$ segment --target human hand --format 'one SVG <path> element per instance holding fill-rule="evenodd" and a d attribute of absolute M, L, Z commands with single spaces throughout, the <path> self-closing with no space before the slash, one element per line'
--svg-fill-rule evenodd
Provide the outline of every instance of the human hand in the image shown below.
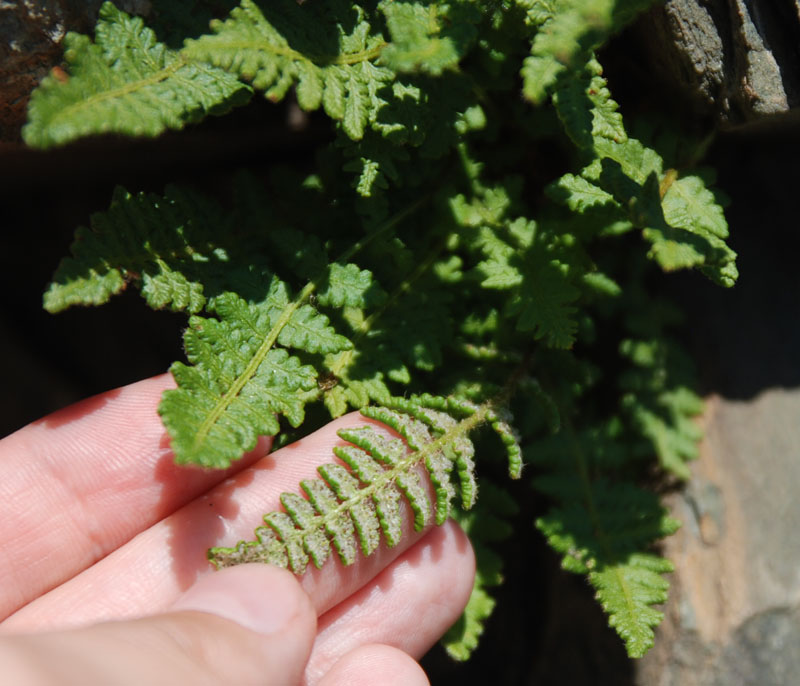
<path fill-rule="evenodd" d="M 205 549 L 250 538 L 263 513 L 278 508 L 281 491 L 296 491 L 300 479 L 316 477 L 316 466 L 332 459 L 331 447 L 340 443 L 335 429 L 369 422 L 355 414 L 335 421 L 313 434 L 268 456 L 268 439 L 228 470 L 211 472 L 174 466 L 168 440 L 155 410 L 162 391 L 173 383 L 164 375 L 91 398 L 30 425 L 0 441 L 0 639 L 0 673 L 13 684 L 175 684 L 179 683 L 284 684 L 426 684 L 426 678 L 413 658 L 419 658 L 460 615 L 472 587 L 475 560 L 467 538 L 454 523 L 414 534 L 409 507 L 404 512 L 404 538 L 395 549 L 381 548 L 345 569 L 333 555 L 321 570 L 311 569 L 298 581 L 288 572 L 264 565 L 248 565 L 213 573 L 205 558 Z"/>

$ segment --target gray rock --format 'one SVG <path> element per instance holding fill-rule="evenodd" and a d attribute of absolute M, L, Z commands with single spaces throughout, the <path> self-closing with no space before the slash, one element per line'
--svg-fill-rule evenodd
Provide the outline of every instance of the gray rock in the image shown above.
<path fill-rule="evenodd" d="M 776 389 L 765 392 L 750 402 L 711 398 L 706 415 L 706 436 L 699 461 L 693 465 L 693 477 L 685 491 L 671 497 L 671 508 L 685 527 L 665 543 L 665 553 L 676 565 L 665 621 L 657 632 L 656 646 L 638 665 L 637 682 L 645 686 L 773 686 L 797 683 L 800 665 L 800 471 L 800 391 Z"/>
<path fill-rule="evenodd" d="M 739 124 L 786 111 L 800 104 L 800 3 L 796 0 L 669 0 L 653 9 L 638 26 L 639 37 L 648 54 L 653 69 L 700 113 L 713 116 L 725 124 Z"/>

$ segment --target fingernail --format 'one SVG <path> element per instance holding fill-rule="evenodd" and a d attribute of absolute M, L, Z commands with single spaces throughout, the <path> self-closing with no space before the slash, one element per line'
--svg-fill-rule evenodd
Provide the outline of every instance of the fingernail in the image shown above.
<path fill-rule="evenodd" d="M 228 619 L 256 632 L 267 635 L 274 634 L 285 629 L 302 611 L 301 604 L 310 602 L 296 580 L 289 572 L 268 565 L 248 564 L 222 570 L 204 576 L 173 605 L 173 610 L 190 610 L 210 613 Z"/>

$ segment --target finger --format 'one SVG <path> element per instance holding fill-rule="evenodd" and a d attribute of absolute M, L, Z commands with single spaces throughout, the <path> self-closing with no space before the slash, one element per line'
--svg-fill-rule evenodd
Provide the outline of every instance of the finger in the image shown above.
<path fill-rule="evenodd" d="M 79 573 L 139 533 L 267 452 L 270 441 L 261 442 L 255 451 L 227 471 L 209 471 L 175 466 L 168 439 L 156 410 L 162 391 L 174 385 L 170 376 L 163 375 L 90 398 L 28 426 L 0 441 L 0 463 L 4 466 L 0 484 L 0 619 L 39 595 Z"/>
<path fill-rule="evenodd" d="M 475 568 L 474 554 L 468 538 L 457 524 L 450 522 L 436 528 L 387 568 L 370 584 L 322 616 L 318 623 L 318 633 L 305 675 L 307 684 L 326 683 L 325 678 L 344 657 L 371 643 L 385 644 L 415 658 L 421 658 L 460 616 L 468 600 L 473 587 Z"/>
<path fill-rule="evenodd" d="M 300 480 L 316 477 L 318 464 L 334 461 L 332 447 L 344 443 L 335 433 L 340 427 L 373 424 L 377 430 L 390 433 L 389 428 L 353 414 L 332 422 L 313 434 L 262 459 L 152 527 L 77 576 L 29 604 L 7 619 L 2 626 L 3 631 L 25 631 L 71 626 L 156 612 L 166 608 L 201 575 L 212 571 L 204 553 L 209 547 L 232 544 L 241 539 L 250 538 L 265 512 L 280 509 L 280 492 L 297 492 Z M 399 544 L 391 549 L 382 544 L 368 559 L 359 555 L 354 563 L 345 569 L 333 554 L 320 571 L 312 567 L 302 578 L 303 586 L 311 596 L 319 615 L 359 589 L 425 534 L 413 531 L 413 512 L 403 500 L 400 509 L 404 534 Z"/>
<path fill-rule="evenodd" d="M 383 686 L 427 686 L 429 681 L 418 663 L 405 653 L 398 649 L 383 645 L 370 645 L 357 648 L 344 656 L 318 681 L 309 681 L 309 686 L 372 686 L 378 682 Z"/>
<path fill-rule="evenodd" d="M 168 614 L 121 622 L 109 623 L 72 631 L 10 638 L 0 641 L 0 668 L 8 683 L 56 683 L 66 686 L 82 686 L 158 684 L 239 684 L 296 685 L 299 681 L 313 641 L 316 618 L 308 597 L 290 573 L 265 565 L 247 565 L 205 578 L 180 599 Z"/>

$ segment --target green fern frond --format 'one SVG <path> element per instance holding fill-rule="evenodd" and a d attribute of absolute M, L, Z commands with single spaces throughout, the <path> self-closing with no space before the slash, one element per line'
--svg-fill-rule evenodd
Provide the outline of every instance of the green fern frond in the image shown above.
<path fill-rule="evenodd" d="M 738 277 L 738 270 L 736 266 L 736 253 L 726 245 L 725 241 L 729 233 L 723 210 L 713 192 L 707 188 L 703 179 L 696 175 L 680 176 L 672 180 L 676 174 L 668 174 L 660 187 L 663 193 L 662 202 L 665 219 L 669 225 L 681 228 L 705 239 L 711 247 L 712 258 L 704 260 L 701 271 L 722 286 L 729 287 L 734 285 Z"/>
<path fill-rule="evenodd" d="M 581 293 L 572 282 L 570 274 L 570 257 L 565 247 L 566 241 L 560 241 L 556 235 L 524 217 L 513 217 L 514 197 L 517 193 L 516 183 L 512 178 L 503 186 L 483 188 L 471 199 L 459 194 L 451 200 L 450 206 L 455 223 L 471 231 L 462 237 L 472 250 L 479 251 L 486 258 L 477 265 L 477 274 L 483 288 L 509 292 L 506 307 L 507 314 L 516 320 L 518 331 L 528 331 L 551 347 L 569 348 L 574 341 L 577 328 L 574 303 Z"/>
<path fill-rule="evenodd" d="M 622 116 L 618 111 L 618 105 L 611 97 L 607 82 L 602 76 L 602 67 L 595 58 L 590 58 L 583 69 L 574 78 L 564 82 L 553 92 L 553 101 L 566 132 L 579 148 L 592 150 L 596 139 L 601 138 L 621 143 L 628 139 L 623 123 Z"/>
<path fill-rule="evenodd" d="M 609 616 L 609 623 L 625 642 L 629 657 L 640 657 L 653 645 L 653 629 L 664 615 L 650 606 L 666 602 L 668 582 L 660 575 L 672 571 L 672 565 L 666 560 L 644 551 L 655 541 L 676 531 L 680 524 L 666 515 L 656 496 L 628 484 L 612 484 L 596 479 L 591 484 L 564 477 L 539 480 L 539 487 L 570 503 L 554 509 L 537 521 L 537 526 L 546 536 L 550 545 L 563 556 L 563 567 L 569 571 L 588 575 L 589 581 L 596 590 L 598 599 Z"/>
<path fill-rule="evenodd" d="M 389 188 L 390 182 L 399 183 L 401 178 L 399 168 L 400 164 L 409 160 L 410 156 L 408 150 L 403 146 L 397 145 L 374 132 L 368 132 L 362 140 L 353 142 L 346 138 L 347 144 L 343 145 L 343 152 L 346 160 L 343 166 L 344 171 L 354 173 L 356 177 L 353 184 L 357 193 L 364 198 L 372 198 Z"/>
<path fill-rule="evenodd" d="M 559 178 L 547 188 L 548 195 L 554 200 L 564 205 L 574 212 L 581 214 L 597 208 L 608 208 L 616 210 L 619 216 L 623 216 L 618 204 L 612 195 L 597 185 L 591 182 L 582 176 L 569 173 Z"/>
<path fill-rule="evenodd" d="M 600 564 L 597 569 L 589 574 L 590 582 L 597 592 L 596 597 L 609 617 L 609 625 L 616 630 L 625 643 L 628 655 L 634 658 L 641 658 L 654 644 L 653 628 L 662 622 L 664 614 L 651 606 L 666 603 L 668 583 L 661 575 L 673 572 L 673 566 L 668 560 L 652 554 L 632 553 L 622 561 L 612 564 Z"/>
<path fill-rule="evenodd" d="M 442 365 L 446 348 L 455 334 L 447 315 L 457 295 L 447 286 L 460 283 L 462 275 L 456 263 L 437 260 L 441 251 L 435 249 L 367 316 L 362 309 L 348 308 L 342 314 L 352 330 L 353 349 L 327 356 L 323 362 L 337 385 L 325 392 L 325 403 L 333 417 L 343 414 L 349 407 L 360 409 L 371 402 L 385 404 L 391 395 L 388 384 L 392 382 L 409 385 L 415 370 L 432 371 Z M 397 331 L 404 331 L 402 339 L 396 336 Z"/>
<path fill-rule="evenodd" d="M 393 78 L 393 72 L 374 63 L 385 45 L 384 36 L 373 31 L 363 11 L 357 9 L 359 16 L 355 22 L 350 22 L 352 8 L 350 3 L 335 2 L 323 7 L 317 5 L 301 6 L 291 0 L 277 0 L 266 5 L 263 11 L 251 0 L 243 0 L 226 21 L 212 21 L 213 35 L 187 41 L 184 53 L 192 59 L 207 62 L 250 81 L 271 100 L 280 101 L 291 87 L 295 85 L 299 106 L 308 111 L 323 107 L 328 116 L 341 122 L 343 129 L 352 140 L 361 140 L 370 121 L 385 104 L 381 91 Z"/>
<path fill-rule="evenodd" d="M 554 92 L 553 101 L 566 131 L 579 148 L 595 159 L 581 172 L 581 177 L 567 175 L 554 184 L 550 195 L 580 214 L 594 207 L 619 207 L 619 217 L 628 219 L 651 245 L 649 255 L 666 271 L 696 267 L 721 285 L 732 286 L 738 275 L 735 263 L 736 254 L 725 244 L 728 231 L 723 212 L 714 195 L 698 175 L 682 176 L 675 170 L 663 170 L 663 159 L 656 151 L 627 136 L 615 103 L 610 97 L 599 63 L 590 57 L 577 78 L 560 84 Z"/>
<path fill-rule="evenodd" d="M 577 330 L 576 311 L 574 304 L 581 292 L 571 281 L 569 259 L 555 240 L 547 244 L 546 232 L 540 231 L 535 242 L 524 251 L 509 246 L 504 250 L 494 248 L 492 257 L 479 264 L 483 288 L 510 290 L 507 308 L 508 315 L 516 318 L 518 331 L 531 331 L 536 339 L 543 339 L 548 346 L 559 348 L 569 348 L 573 344 Z M 526 234 L 534 236 L 534 224 L 522 221 L 515 224 L 512 228 L 525 229 Z"/>
<path fill-rule="evenodd" d="M 457 1 L 446 4 L 431 4 L 420 2 L 385 2 L 382 7 L 392 42 L 381 52 L 381 62 L 397 72 L 408 72 L 423 71 L 436 76 L 446 70 L 455 68 L 478 36 L 474 25 L 480 22 L 481 14 L 472 2 Z"/>
<path fill-rule="evenodd" d="M 652 0 L 517 0 L 518 4 L 526 10 L 531 24 L 536 27 L 531 48 L 531 55 L 522 63 L 523 91 L 526 97 L 535 103 L 542 102 L 553 85 L 570 73 L 580 69 L 588 56 L 612 35 L 620 30 L 638 14 L 652 4 Z"/>
<path fill-rule="evenodd" d="M 273 276 L 266 298 L 259 302 L 250 303 L 232 293 L 224 293 L 214 300 L 212 309 L 218 318 L 192 317 L 183 340 L 191 367 L 178 362 L 170 368 L 179 388 L 164 393 L 159 412 L 172 438 L 172 447 L 178 462 L 190 462 L 204 466 L 217 468 L 226 466 L 254 447 L 259 435 L 274 435 L 280 429 L 276 414 L 283 414 L 294 427 L 302 423 L 304 399 L 300 392 L 316 388 L 316 371 L 287 352 L 292 349 L 313 353 L 328 353 L 352 347 L 350 341 L 333 330 L 327 317 L 303 302 L 308 294 L 302 293 L 292 301 L 285 283 Z"/>
<path fill-rule="evenodd" d="M 155 309 L 166 307 L 196 313 L 204 307 L 208 296 L 205 287 L 221 279 L 229 260 L 229 253 L 214 241 L 231 230 L 230 219 L 219 206 L 199 194 L 168 186 L 163 197 L 144 193 L 133 195 L 121 188 L 116 188 L 109 211 L 92 215 L 91 230 L 78 228 L 71 248 L 72 256 L 63 259 L 44 298 L 44 307 L 53 314 L 74 305 L 100 305 L 132 283 L 138 284 L 148 304 Z"/>
<path fill-rule="evenodd" d="M 101 8 L 94 44 L 88 36 L 70 33 L 65 38 L 65 58 L 69 66 L 69 74 L 65 81 L 48 75 L 34 92 L 29 105 L 29 120 L 22 133 L 28 145 L 45 148 L 91 134 L 112 133 L 153 137 L 168 129 L 177 129 L 210 113 L 220 113 L 249 99 L 249 90 L 235 76 L 207 64 L 186 61 L 182 55 L 157 42 L 153 31 L 145 27 L 141 19 L 130 17 L 107 1 Z"/>
<path fill-rule="evenodd" d="M 456 622 L 441 639 L 441 643 L 450 657 L 459 662 L 467 661 L 478 646 L 480 639 L 484 632 L 485 624 L 495 609 L 496 601 L 486 589 L 487 584 L 481 571 L 476 570 L 476 577 L 472 591 L 462 614 Z"/>
<path fill-rule="evenodd" d="M 682 479 L 689 479 L 690 473 L 686 463 L 698 456 L 698 444 L 703 434 L 696 421 L 704 406 L 702 399 L 690 389 L 692 377 L 688 369 L 689 363 L 676 347 L 667 340 L 658 339 L 649 341 L 624 340 L 621 345 L 621 354 L 633 363 L 633 368 L 620 376 L 620 387 L 626 392 L 622 399 L 622 409 L 630 418 L 634 427 L 648 443 L 648 452 L 655 452 L 663 469 Z"/>
<path fill-rule="evenodd" d="M 462 507 L 469 509 L 475 501 L 474 446 L 469 437 L 469 432 L 489 417 L 491 410 L 488 405 L 480 407 L 452 398 L 419 396 L 408 399 L 392 399 L 393 408 L 373 407 L 363 409 L 362 414 L 395 430 L 402 438 L 394 438 L 369 426 L 353 429 L 342 429 L 337 434 L 350 444 L 334 448 L 334 453 L 342 463 L 319 466 L 320 479 L 301 481 L 306 498 L 287 492 L 280 497 L 285 510 L 264 515 L 266 525 L 256 529 L 256 541 L 240 542 L 235 548 L 215 548 L 209 551 L 209 559 L 219 568 L 252 561 L 269 562 L 302 574 L 310 560 L 319 568 L 326 562 L 334 546 L 343 565 L 354 563 L 359 545 L 364 556 L 376 551 L 382 535 L 391 548 L 403 537 L 400 500 L 405 499 L 414 514 L 414 530 L 419 531 L 434 522 L 441 525 L 450 514 L 456 491 L 451 475 L 455 470 Z M 431 503 L 417 467 L 424 467 L 433 485 L 435 499 Z M 459 422 L 452 414 L 465 417 Z"/>

